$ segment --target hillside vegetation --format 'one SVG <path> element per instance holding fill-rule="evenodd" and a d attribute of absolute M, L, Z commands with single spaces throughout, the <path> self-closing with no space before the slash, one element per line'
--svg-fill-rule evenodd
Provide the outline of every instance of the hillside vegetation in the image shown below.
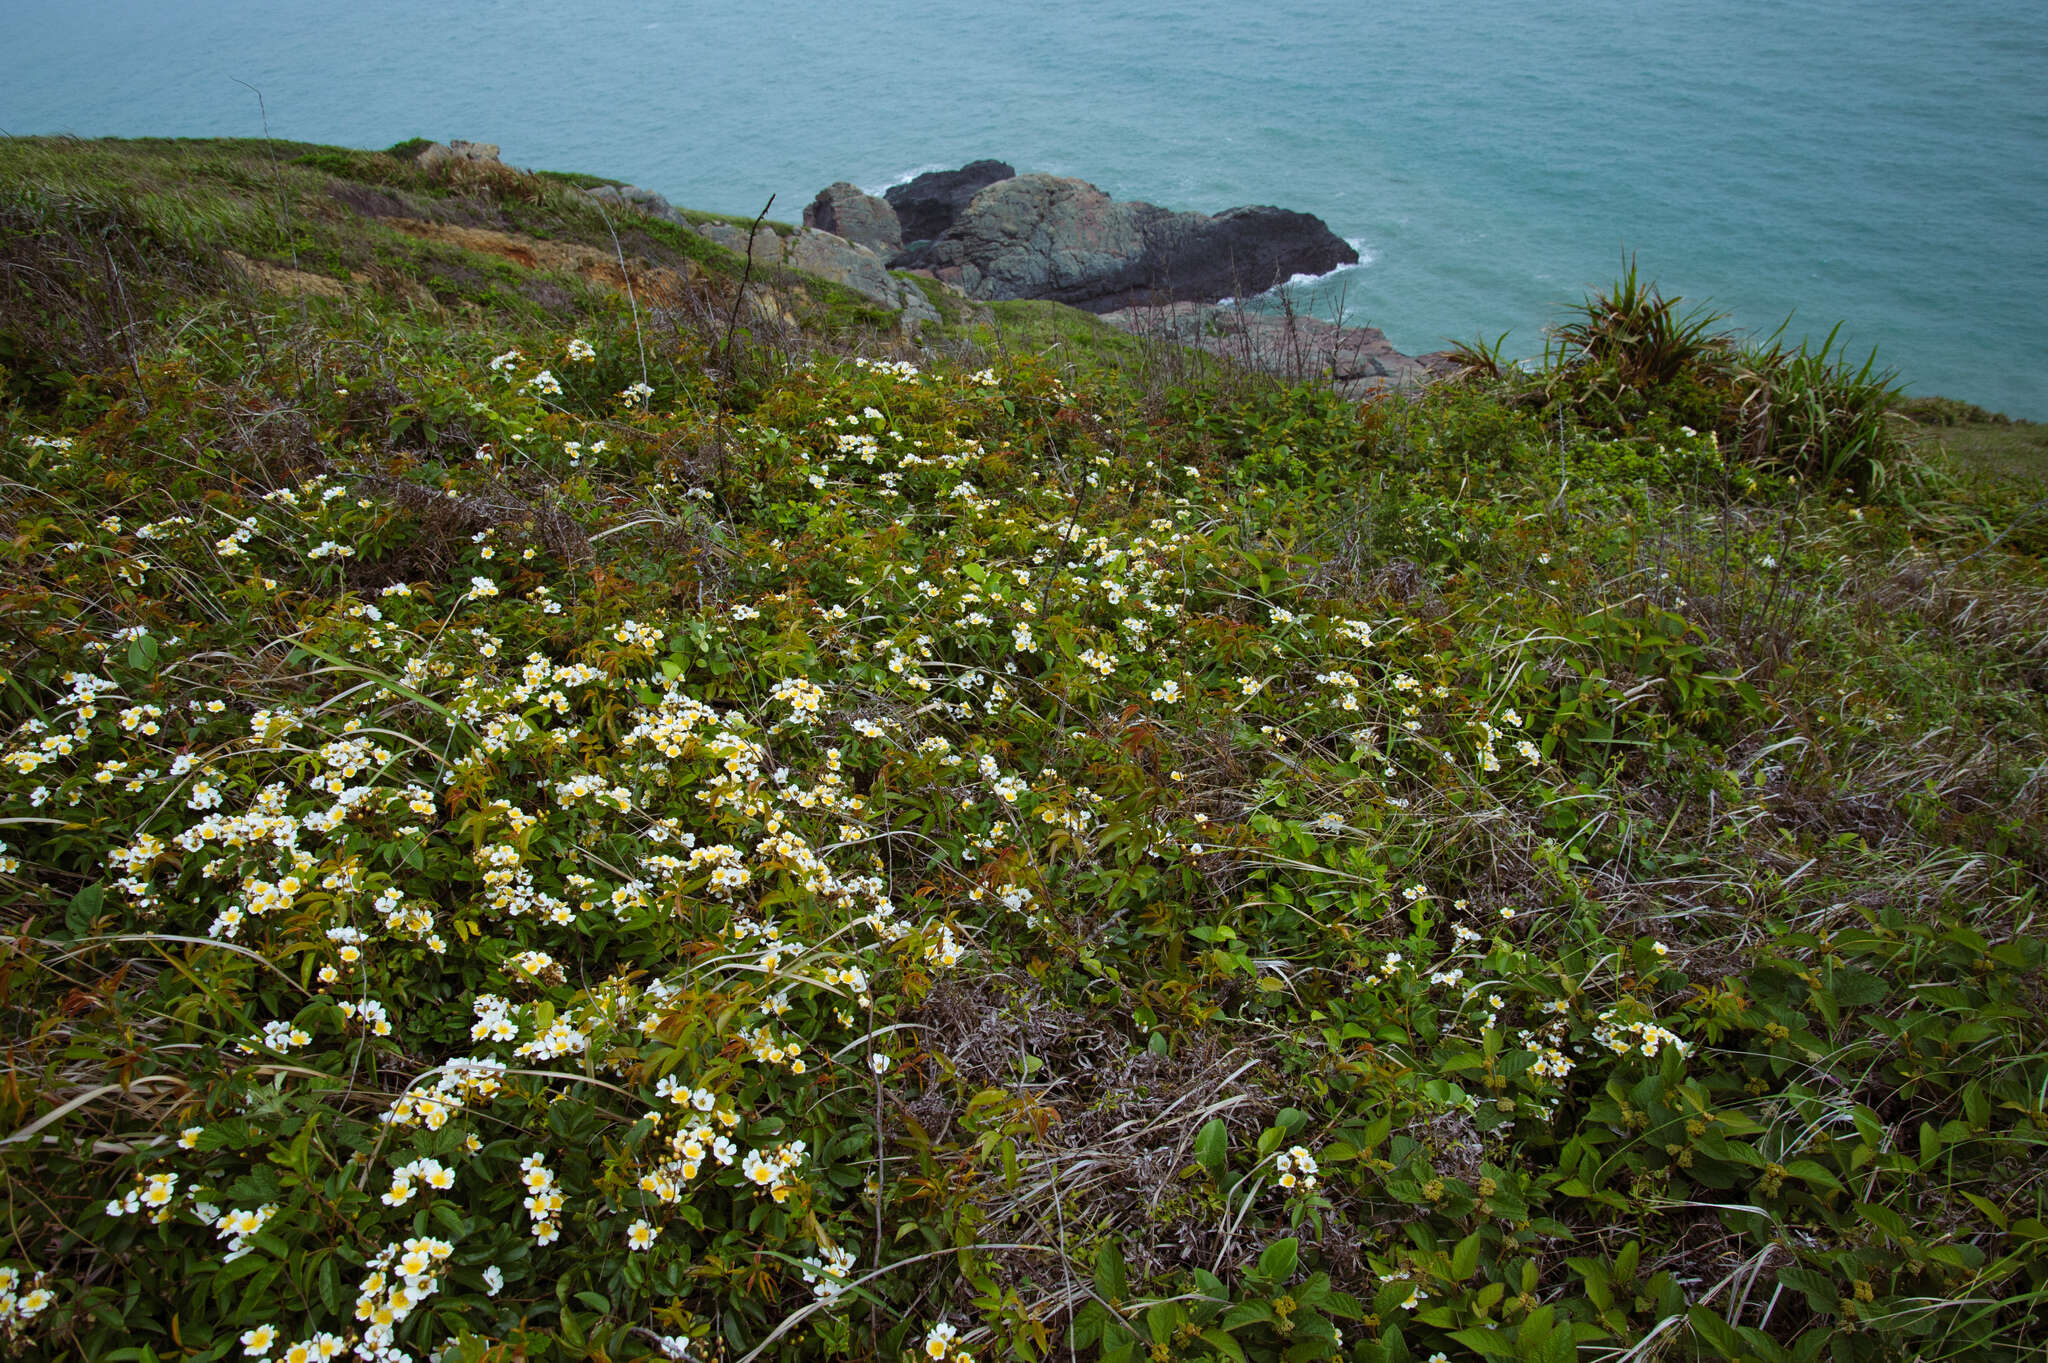
<path fill-rule="evenodd" d="M 414 166 L 400 156 L 275 143 L 0 142 L 0 1010 L 0 1351 L 102 1360 L 525 1359 L 1321 1360 L 1982 1359 L 2041 1356 L 2048 1283 L 2048 1000 L 2036 914 L 2048 853 L 2048 534 L 2030 432 L 1951 403 L 1900 413 L 1890 378 L 1839 353 L 1742 343 L 1628 275 L 1567 319 L 1540 370 L 1469 344 L 1460 379 L 1362 404 L 1148 345 L 1048 303 L 977 310 L 942 292 L 919 349 L 855 294 L 745 261 L 667 223 L 601 216 L 571 177 Z M 2002 469 L 1944 452 L 2003 430 Z"/>

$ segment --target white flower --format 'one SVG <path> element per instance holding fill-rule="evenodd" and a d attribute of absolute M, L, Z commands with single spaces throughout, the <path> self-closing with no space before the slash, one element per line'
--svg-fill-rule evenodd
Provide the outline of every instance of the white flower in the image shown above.
<path fill-rule="evenodd" d="M 892 1059 L 889 1055 L 882 1053 L 876 1053 L 870 1057 L 870 1066 L 874 1074 L 878 1076 L 886 1074 L 891 1067 Z"/>

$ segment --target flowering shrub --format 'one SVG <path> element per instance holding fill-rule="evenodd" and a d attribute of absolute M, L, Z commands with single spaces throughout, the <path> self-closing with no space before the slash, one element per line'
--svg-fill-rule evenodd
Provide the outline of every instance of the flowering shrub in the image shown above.
<path fill-rule="evenodd" d="M 738 396 L 690 369 L 642 370 L 629 320 L 605 311 L 568 335 L 412 334 L 413 391 L 370 409 L 375 376 L 203 375 L 177 356 L 141 363 L 47 429 L 8 437 L 1 967 L 12 1028 L 0 1336 L 16 1352 L 117 1358 L 862 1357 L 1569 1358 L 1579 1343 L 1649 1341 L 1769 1359 L 1831 1335 L 1876 1358 L 1894 1329 L 1989 1349 L 2043 1288 L 2038 1191 L 2016 1173 L 2042 1129 L 2037 943 L 2014 927 L 2026 872 L 1917 807 L 1920 829 L 1881 846 L 1795 824 L 1787 715 L 1817 695 L 1811 676 L 1738 666 L 1722 619 L 1782 588 L 1642 549 L 1668 482 L 1726 470 L 1713 439 L 1585 441 L 1543 453 L 1467 393 L 1354 409 L 1317 392 L 1148 398 L 1112 374 L 818 357 Z M 222 452 L 250 397 L 230 384 L 308 387 L 317 459 Z M 1841 760 L 1869 753 L 1902 716 L 1829 672 Z M 1909 905 L 1902 887 L 1938 863 L 1952 898 Z M 1911 1210 L 1940 1166 L 1946 1220 Z M 1797 1299 L 1762 1309 L 1761 1267 Z M 1861 548 L 1812 546 L 1811 572 Z"/>

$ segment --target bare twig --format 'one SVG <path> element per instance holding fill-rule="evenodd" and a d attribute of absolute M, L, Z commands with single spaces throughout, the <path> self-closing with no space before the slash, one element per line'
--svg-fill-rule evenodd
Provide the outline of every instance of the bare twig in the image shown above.
<path fill-rule="evenodd" d="M 735 296 L 729 319 L 722 349 L 721 367 L 730 373 L 732 347 L 740 310 L 752 276 L 755 237 L 772 206 L 775 196 L 772 192 L 767 202 L 750 227 L 748 238 L 747 260 L 740 287 Z"/>

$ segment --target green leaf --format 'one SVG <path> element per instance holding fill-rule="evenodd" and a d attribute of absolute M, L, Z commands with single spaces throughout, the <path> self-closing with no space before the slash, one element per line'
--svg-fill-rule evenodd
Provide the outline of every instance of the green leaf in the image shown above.
<path fill-rule="evenodd" d="M 1290 1237 L 1276 1241 L 1261 1254 L 1258 1264 L 1260 1274 L 1276 1285 L 1283 1284 L 1293 1276 L 1298 1260 L 1299 1244 L 1295 1238 Z"/>
<path fill-rule="evenodd" d="M 92 883 L 79 890 L 70 900 L 65 917 L 66 930 L 74 937 L 82 937 L 88 933 L 103 904 L 105 889 L 104 883 Z"/>
<path fill-rule="evenodd" d="M 1263 1301 L 1254 1300 L 1241 1303 L 1226 1314 L 1220 1327 L 1225 1330 L 1233 1330 L 1247 1323 L 1270 1323 L 1276 1318 L 1269 1304 Z"/>
<path fill-rule="evenodd" d="M 342 1300 L 342 1288 L 339 1270 L 332 1252 L 322 1254 L 316 1278 L 320 1299 L 330 1312 L 340 1312 Z"/>
<path fill-rule="evenodd" d="M 1099 1301 L 1090 1300 L 1074 1315 L 1070 1326 L 1072 1343 L 1077 1348 L 1088 1348 L 1094 1345 L 1101 1337 L 1108 1319 L 1108 1313 Z"/>
<path fill-rule="evenodd" d="M 1214 1179 L 1220 1183 L 1227 1168 L 1227 1152 L 1228 1136 L 1226 1124 L 1221 1118 L 1213 1118 L 1201 1128 L 1194 1141 L 1194 1153 L 1197 1163 Z"/>
<path fill-rule="evenodd" d="M 1469 1328 L 1452 1332 L 1449 1337 L 1485 1358 L 1519 1358 L 1519 1352 L 1511 1338 L 1504 1331 Z"/>
<path fill-rule="evenodd" d="M 1327 1314 L 1341 1319 L 1362 1320 L 1365 1314 L 1364 1306 L 1351 1294 L 1339 1291 L 1330 1291 L 1324 1299 L 1320 1308 Z"/>
<path fill-rule="evenodd" d="M 1879 1204 L 1861 1203 L 1855 1208 L 1859 1217 L 1882 1231 L 1893 1240 L 1903 1242 L 1912 1238 L 1904 1218 L 1897 1211 Z"/>
<path fill-rule="evenodd" d="M 1127 1271 L 1125 1261 L 1118 1245 L 1113 1241 L 1104 1244 L 1097 1252 L 1094 1263 L 1093 1282 L 1097 1294 L 1107 1303 L 1113 1306 L 1120 1304 L 1127 1294 Z"/>
<path fill-rule="evenodd" d="M 1482 1236 L 1476 1232 L 1462 1239 L 1456 1248 L 1451 1261 L 1450 1276 L 1453 1281 L 1462 1282 L 1471 1277 L 1477 1268 L 1482 1247 Z"/>
<path fill-rule="evenodd" d="M 1829 1277 L 1813 1270 L 1795 1266 L 1779 1269 L 1780 1282 L 1801 1292 L 1805 1297 L 1810 1308 L 1817 1313 L 1832 1314 L 1838 1306 L 1840 1294 L 1836 1283 Z"/>
<path fill-rule="evenodd" d="M 1687 1320 L 1697 1338 L 1727 1359 L 1742 1359 L 1748 1351 L 1740 1335 L 1715 1312 L 1708 1307 L 1695 1305 L 1688 1311 Z"/>
<path fill-rule="evenodd" d="M 2006 1230 L 2008 1222 L 2006 1214 L 1991 1201 L 1974 1193 L 1964 1192 L 1963 1196 L 1968 1200 L 1999 1230 Z"/>
<path fill-rule="evenodd" d="M 1785 1166 L 1788 1176 L 1839 1191 L 1842 1185 L 1830 1172 L 1813 1160 L 1795 1160 Z"/>
<path fill-rule="evenodd" d="M 1840 969 L 1832 972 L 1831 987 L 1836 1002 L 1848 1007 L 1861 1007 L 1880 1002 L 1889 991 L 1885 982 L 1880 976 L 1857 969 Z"/>

